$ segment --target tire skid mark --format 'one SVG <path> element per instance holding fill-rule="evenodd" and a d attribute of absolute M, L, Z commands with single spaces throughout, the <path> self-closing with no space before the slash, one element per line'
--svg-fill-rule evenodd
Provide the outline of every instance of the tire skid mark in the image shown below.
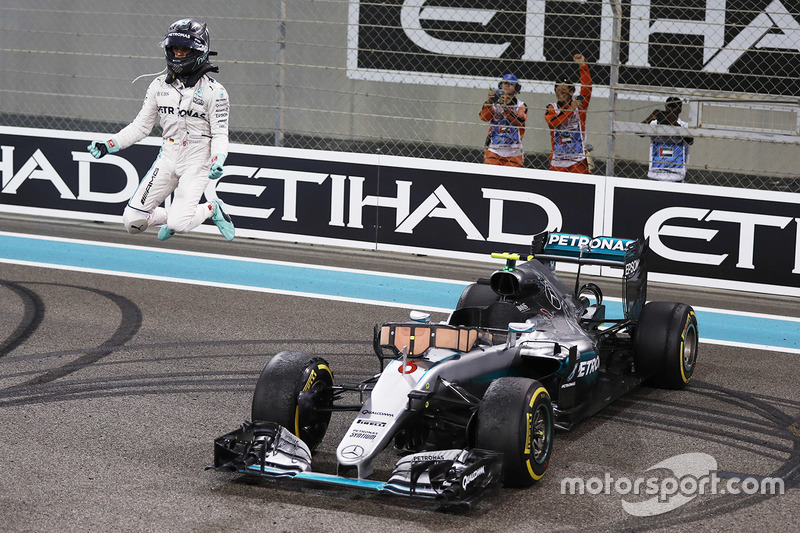
<path fill-rule="evenodd" d="M 132 376 L 116 378 L 100 378 L 91 380 L 69 381 L 62 381 L 50 384 L 45 388 L 41 388 L 34 391 L 19 393 L 5 391 L 0 391 L 0 403 L 7 398 L 22 397 L 28 396 L 34 398 L 50 394 L 70 394 L 75 391 L 86 392 L 97 390 L 123 390 L 137 387 L 159 389 L 190 384 L 221 383 L 240 382 L 251 387 L 250 379 L 254 381 L 257 377 L 257 373 L 243 372 L 227 372 L 225 377 L 211 376 L 203 372 L 189 372 L 179 374 Z"/>
<path fill-rule="evenodd" d="M 252 359 L 257 359 L 259 364 L 253 366 L 252 373 L 257 377 L 260 370 L 269 358 L 262 354 L 245 354 L 223 353 L 206 355 L 194 354 L 161 358 L 141 358 L 133 359 L 127 358 L 123 361 L 99 361 L 93 365 L 97 368 L 102 367 L 114 367 L 131 366 L 139 364 L 191 361 L 195 362 L 202 361 L 220 361 L 224 362 L 234 358 L 241 360 Z M 26 370 L 12 373 L 0 373 L 0 379 L 15 379 L 39 374 L 41 370 Z M 334 375 L 352 375 L 364 378 L 372 376 L 376 372 L 356 372 L 341 370 Z M 356 353 L 338 353 L 333 355 L 326 355 L 329 361 L 335 357 L 345 356 L 350 357 L 369 357 L 370 354 Z M 117 353 L 123 352 L 123 349 L 117 349 Z M 3 394 L 0 388 L 0 398 Z M 217 374 L 224 374 L 220 370 Z"/>
<path fill-rule="evenodd" d="M 105 290 L 82 286 L 54 283 L 32 283 L 38 284 L 69 288 L 91 292 L 110 300 L 120 309 L 121 315 L 120 324 L 110 338 L 98 347 L 91 350 L 77 350 L 75 354 L 83 354 L 78 358 L 59 367 L 48 371 L 25 382 L 2 390 L 3 394 L 15 394 L 19 392 L 23 392 L 32 387 L 37 387 L 73 373 L 92 364 L 115 351 L 135 336 L 142 324 L 142 313 L 138 306 L 130 300 L 122 296 Z"/>
<path fill-rule="evenodd" d="M 0 280 L 0 285 L 6 287 L 16 294 L 22 299 L 24 309 L 22 318 L 16 329 L 11 333 L 7 339 L 0 344 L 0 359 L 25 342 L 40 326 L 44 318 L 45 308 L 44 304 L 40 297 L 33 291 L 15 282 L 3 280 Z"/>
<path fill-rule="evenodd" d="M 251 392 L 262 365 L 260 364 L 251 370 L 216 371 L 211 375 L 206 371 L 171 372 L 162 374 L 138 373 L 122 376 L 116 375 L 91 379 L 63 381 L 33 388 L 10 388 L 0 391 L 0 407 L 41 403 L 47 403 L 114 396 L 185 393 L 187 386 L 201 386 L 205 392 L 215 390 L 220 386 L 226 386 L 221 390 Z M 366 375 L 356 372 L 344 371 L 337 373 L 338 381 L 350 379 L 363 379 Z M 171 357 L 170 360 L 196 359 L 201 356 L 192 355 L 187 357 Z M 212 356 L 216 359 L 222 357 L 229 358 L 230 354 Z M 265 364 L 269 358 L 257 355 Z M 145 363 L 153 361 L 142 359 L 138 363 Z M 352 354 L 360 357 L 365 354 Z M 35 373 L 26 371 L 25 375 Z"/>
<path fill-rule="evenodd" d="M 791 445 L 782 446 L 774 444 L 767 444 L 756 437 L 744 437 L 740 434 L 732 431 L 728 433 L 713 430 L 702 424 L 688 424 L 684 422 L 678 427 L 674 421 L 666 421 L 662 418 L 654 417 L 620 415 L 599 413 L 596 417 L 601 419 L 639 427 L 662 431 L 667 431 L 672 434 L 701 439 L 705 441 L 721 444 L 731 448 L 753 453 L 755 447 L 763 448 L 757 453 L 763 457 L 768 457 L 777 461 L 784 461 L 787 454 L 792 454 L 792 449 Z"/>
<path fill-rule="evenodd" d="M 793 419 L 790 415 L 776 408 L 765 401 L 751 396 L 746 393 L 739 392 L 706 383 L 699 383 L 691 389 L 698 388 L 702 389 L 701 391 L 695 390 L 690 391 L 696 394 L 708 396 L 719 401 L 731 404 L 746 410 L 753 410 L 754 407 L 758 412 L 762 413 L 762 416 L 778 425 L 784 424 L 788 425 Z"/>
<path fill-rule="evenodd" d="M 83 394 L 77 393 L 68 397 L 60 397 L 42 396 L 35 399 L 23 399 L 0 402 L 1 407 L 32 405 L 73 401 L 81 401 L 96 400 L 106 398 L 133 397 L 142 397 L 151 396 L 155 397 L 164 396 L 163 391 L 153 390 L 143 390 L 139 391 L 132 391 L 122 394 L 116 391 L 88 394 Z M 224 387 L 190 388 L 175 390 L 174 394 L 186 395 L 187 394 L 200 394 L 217 393 L 238 392 L 229 386 Z M 240 392 L 249 391 L 250 387 L 243 387 Z"/>
<path fill-rule="evenodd" d="M 302 340 L 298 339 L 242 340 L 227 340 L 188 342 L 175 342 L 140 344 L 128 344 L 118 347 L 116 351 L 137 351 L 160 350 L 170 348 L 177 348 L 182 350 L 188 347 L 199 347 L 203 348 L 221 346 L 226 347 L 256 345 L 266 345 L 277 344 L 282 347 L 276 351 L 282 351 L 287 346 L 310 344 L 315 345 L 371 345 L 372 341 L 332 340 Z M 104 350 L 101 346 L 96 348 L 75 349 L 52 352 L 45 352 L 15 356 L 8 356 L 4 361 L 17 361 L 38 360 L 57 357 L 66 357 L 97 352 Z M 228 353 L 224 354 L 203 356 L 192 354 L 180 357 L 147 359 L 146 361 L 160 361 L 186 359 L 194 359 L 198 357 L 230 357 L 234 356 L 251 357 L 261 357 L 274 355 L 274 353 L 266 354 L 235 354 Z M 373 352 L 367 354 L 359 352 L 357 353 L 336 353 L 332 355 L 366 356 L 375 357 Z M 329 356 L 332 354 L 320 354 L 320 356 Z"/>
<path fill-rule="evenodd" d="M 186 380 L 200 380 L 204 382 L 220 382 L 232 379 L 252 379 L 252 386 L 257 381 L 261 368 L 246 370 L 215 371 L 213 374 L 205 370 L 178 372 L 133 374 L 121 376 L 117 375 L 68 381 L 64 381 L 51 385 L 51 389 L 85 387 L 118 383 L 123 384 L 146 382 L 171 384 Z M 355 376 L 356 372 L 333 372 L 336 376 Z M 0 397 L 6 396 L 5 391 L 0 391 Z M 359 373 L 358 376 L 364 375 Z"/>
<path fill-rule="evenodd" d="M 199 383 L 195 380 L 189 382 L 171 383 L 167 382 L 150 385 L 135 384 L 125 387 L 116 386 L 108 387 L 77 388 L 61 390 L 49 388 L 41 393 L 0 400 L 0 407 L 29 405 L 76 401 L 83 401 L 110 398 L 177 395 L 239 392 L 251 394 L 252 385 L 239 379 L 234 379 L 230 381 Z"/>
<path fill-rule="evenodd" d="M 792 432 L 793 424 L 800 424 L 800 414 L 791 415 L 768 403 L 781 400 L 760 395 L 751 395 L 701 381 L 693 380 L 691 385 L 685 392 L 707 396 L 712 400 L 735 405 L 740 408 L 750 411 L 754 408 L 773 424 L 771 428 L 782 433 L 770 436 L 783 438 L 792 443 L 782 452 L 790 454 L 788 459 L 783 456 L 773 458 L 784 462 L 776 470 L 763 477 L 783 478 L 785 490 L 800 485 L 800 437 Z M 660 529 L 675 529 L 678 524 L 683 525 L 705 520 L 717 516 L 722 516 L 764 502 L 781 494 L 726 494 L 663 514 L 651 517 L 634 517 L 609 524 L 598 524 L 596 531 L 646 531 Z M 746 438 L 736 434 L 729 435 L 713 433 L 707 429 L 695 428 L 713 436 L 704 438 L 710 441 L 756 453 L 752 447 L 744 444 L 735 444 L 736 441 L 764 446 L 763 440 Z M 681 428 L 687 426 L 684 422 L 681 427 L 663 422 L 651 425 L 659 429 L 666 429 L 679 434 L 697 437 L 694 431 L 686 431 Z M 641 425 L 641 421 L 620 419 L 615 416 L 607 416 L 600 412 L 601 417 Z M 795 403 L 789 399 L 790 409 Z"/>
<path fill-rule="evenodd" d="M 752 431 L 762 431 L 766 429 L 772 429 L 776 427 L 775 422 L 764 418 L 759 418 L 742 415 L 734 416 L 729 412 L 688 406 L 678 403 L 647 400 L 642 401 L 638 399 L 634 401 L 620 402 L 618 406 L 611 405 L 607 409 L 609 413 L 614 413 L 607 418 L 612 420 L 618 417 L 625 417 L 657 421 L 667 419 L 676 412 L 683 412 L 687 419 L 708 424 L 729 425 L 736 425 L 737 429 L 742 429 Z"/>
<path fill-rule="evenodd" d="M 761 394 L 751 394 L 751 397 L 757 399 L 762 400 L 770 405 L 775 404 L 789 406 L 797 408 L 800 413 L 800 401 L 782 398 L 777 398 Z"/>
<path fill-rule="evenodd" d="M 214 347 L 237 348 L 262 345 L 266 346 L 279 345 L 281 350 L 289 346 L 301 347 L 312 346 L 346 347 L 359 348 L 373 344 L 369 341 L 361 341 L 334 339 L 274 339 L 224 340 L 189 342 L 171 342 L 144 344 L 120 344 L 127 339 L 132 338 L 141 323 L 141 317 L 133 303 L 107 292 L 81 287 L 74 287 L 95 292 L 114 301 L 123 312 L 123 320 L 115 335 L 99 347 L 30 354 L 5 360 L 38 360 L 46 358 L 80 356 L 77 360 L 41 375 L 36 370 L 0 375 L 4 378 L 35 376 L 24 383 L 0 390 L 0 407 L 132 395 L 153 395 L 191 392 L 184 387 L 198 387 L 194 392 L 241 391 L 250 392 L 261 368 L 276 351 L 268 353 L 242 353 L 198 354 L 192 349 L 200 348 L 207 350 Z M 171 373 L 162 375 L 148 374 L 136 374 L 128 376 L 78 380 L 56 383 L 52 382 L 92 363 L 98 366 L 106 365 L 125 366 L 157 362 L 189 360 L 194 361 L 227 359 L 231 357 L 244 358 L 256 358 L 260 361 L 251 372 L 217 371 L 211 380 L 206 372 Z M 153 358 L 143 357 L 121 361 L 99 362 L 111 352 L 155 351 L 174 348 L 186 351 L 187 355 Z M 338 357 L 360 357 L 375 358 L 374 354 L 361 351 L 347 351 L 335 353 L 328 352 L 324 355 L 330 359 Z M 126 310 L 134 307 L 135 325 L 125 333 Z M 348 371 L 339 375 L 345 378 L 352 377 Z M 235 379 L 222 376 L 237 376 Z"/>

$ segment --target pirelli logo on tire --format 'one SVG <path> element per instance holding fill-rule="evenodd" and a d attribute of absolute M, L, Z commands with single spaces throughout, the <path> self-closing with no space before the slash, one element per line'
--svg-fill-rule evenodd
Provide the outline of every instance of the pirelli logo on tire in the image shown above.
<path fill-rule="evenodd" d="M 529 412 L 526 415 L 526 432 L 524 452 L 526 454 L 531 454 L 532 423 L 533 425 L 533 414 Z"/>
<path fill-rule="evenodd" d="M 316 370 L 312 369 L 308 379 L 305 384 L 305 385 L 302 390 L 305 391 L 309 390 L 313 384 L 316 379 L 317 375 L 317 374 Z"/>

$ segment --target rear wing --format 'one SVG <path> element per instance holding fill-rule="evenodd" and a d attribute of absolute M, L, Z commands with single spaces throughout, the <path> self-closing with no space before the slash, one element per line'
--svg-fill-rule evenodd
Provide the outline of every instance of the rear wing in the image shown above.
<path fill-rule="evenodd" d="M 646 300 L 648 239 L 628 239 L 602 236 L 598 237 L 589 237 L 584 235 L 549 232 L 543 232 L 534 236 L 531 245 L 531 253 L 534 258 L 542 262 L 565 262 L 579 265 L 578 278 L 580 278 L 580 265 L 607 266 L 623 270 L 623 303 L 625 318 L 637 320 Z M 578 288 L 579 279 L 575 279 Z"/>
<path fill-rule="evenodd" d="M 531 254 L 542 262 L 549 261 L 565 262 L 586 265 L 608 266 L 622 269 L 626 262 L 626 252 L 630 246 L 635 244 L 636 240 L 610 237 L 597 237 L 591 238 L 585 235 L 548 232 L 543 232 L 534 236 L 531 247 Z"/>

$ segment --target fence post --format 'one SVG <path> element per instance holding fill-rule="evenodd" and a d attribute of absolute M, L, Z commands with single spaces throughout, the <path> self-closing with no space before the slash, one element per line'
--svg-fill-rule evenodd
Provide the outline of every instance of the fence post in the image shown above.
<path fill-rule="evenodd" d="M 277 29 L 277 56 L 276 89 L 275 131 L 274 144 L 277 148 L 284 144 L 284 116 L 285 94 L 284 90 L 285 78 L 285 61 L 286 39 L 286 7 L 285 0 L 281 0 L 280 5 L 280 17 Z"/>
<path fill-rule="evenodd" d="M 610 67 L 609 90 L 608 105 L 609 103 L 608 124 L 608 129 L 609 133 L 607 143 L 606 176 L 613 176 L 615 171 L 614 167 L 615 161 L 615 130 L 614 126 L 616 118 L 616 88 L 618 85 L 619 76 L 620 54 L 621 31 L 622 21 L 622 7 L 621 0 L 611 0 L 613 21 L 612 24 L 612 41 Z"/>

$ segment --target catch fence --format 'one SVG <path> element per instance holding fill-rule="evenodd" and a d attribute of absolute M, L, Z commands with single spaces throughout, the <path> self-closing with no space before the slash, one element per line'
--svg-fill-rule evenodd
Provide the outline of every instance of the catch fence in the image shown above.
<path fill-rule="evenodd" d="M 800 2 L 785 0 L 279 0 L 224 3 L 205 1 L 175 3 L 106 1 L 6 0 L 0 6 L 0 122 L 7 125 L 112 133 L 129 122 L 138 111 L 150 76 L 131 83 L 139 75 L 159 71 L 165 64 L 158 44 L 171 21 L 190 16 L 208 22 L 221 80 L 232 97 L 232 140 L 243 143 L 481 162 L 487 127 L 477 116 L 488 90 L 508 71 L 519 77 L 529 114 L 524 142 L 527 168 L 547 168 L 551 134 L 544 120 L 545 105 L 554 101 L 553 82 L 564 77 L 580 82 L 573 54 L 582 53 L 589 61 L 594 90 L 588 113 L 587 132 L 595 174 L 646 179 L 650 136 L 657 131 L 641 122 L 671 96 L 682 99 L 685 134 L 694 136 L 686 182 L 800 192 L 800 54 Z"/>

